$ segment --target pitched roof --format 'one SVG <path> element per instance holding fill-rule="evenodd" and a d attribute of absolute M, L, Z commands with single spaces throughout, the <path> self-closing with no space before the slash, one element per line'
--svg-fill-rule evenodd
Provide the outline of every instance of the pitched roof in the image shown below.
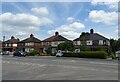
<path fill-rule="evenodd" d="M 74 39 L 73 41 L 86 40 L 109 40 L 109 39 L 97 33 L 87 33 L 83 35 L 82 35 L 78 38 Z"/>
<path fill-rule="evenodd" d="M 19 42 L 38 42 L 36 43 L 42 42 L 40 40 L 36 38 L 31 34 L 30 37 L 25 39 Z"/>
<path fill-rule="evenodd" d="M 93 33 L 95 34 L 90 34 L 90 40 L 109 40 L 109 39 L 97 33 Z"/>
<path fill-rule="evenodd" d="M 55 35 L 50 37 L 43 40 L 42 42 L 46 42 L 59 41 L 68 41 L 68 39 L 62 36 L 57 34 L 57 36 L 55 32 Z"/>
<path fill-rule="evenodd" d="M 3 43 L 15 43 L 19 42 L 19 39 L 15 39 L 12 35 L 11 39 L 8 40 Z"/>

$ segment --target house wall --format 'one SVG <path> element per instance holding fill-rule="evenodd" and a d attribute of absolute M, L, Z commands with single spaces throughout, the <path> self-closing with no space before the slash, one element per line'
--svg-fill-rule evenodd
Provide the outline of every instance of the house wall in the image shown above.
<path fill-rule="evenodd" d="M 77 46 L 82 45 L 84 44 L 85 45 L 108 45 L 109 46 L 110 45 L 110 41 L 108 40 L 99 40 L 91 41 L 93 40 L 88 40 L 86 41 L 74 41 L 74 45 L 79 45 Z"/>
<path fill-rule="evenodd" d="M 42 42 L 41 45 L 47 46 L 51 45 L 51 42 Z"/>
<path fill-rule="evenodd" d="M 51 46 L 57 47 L 59 44 L 65 42 L 63 41 L 54 41 L 56 42 L 51 42 Z"/>

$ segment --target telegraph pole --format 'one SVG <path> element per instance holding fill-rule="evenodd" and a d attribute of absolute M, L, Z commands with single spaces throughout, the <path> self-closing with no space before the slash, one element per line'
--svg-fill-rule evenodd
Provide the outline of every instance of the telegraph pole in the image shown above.
<path fill-rule="evenodd" d="M 3 36 L 2 48 L 2 53 L 4 56 L 4 52 L 5 40 L 5 36 Z"/>

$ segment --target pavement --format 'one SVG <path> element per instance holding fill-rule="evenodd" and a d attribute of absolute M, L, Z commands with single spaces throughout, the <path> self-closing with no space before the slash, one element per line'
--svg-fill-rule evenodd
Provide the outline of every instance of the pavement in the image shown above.
<path fill-rule="evenodd" d="M 25 57 L 20 57 L 6 56 L 2 56 L 2 62 L 0 63 L 2 66 L 2 80 L 118 80 L 118 60 L 113 60 L 99 59 L 95 59 L 79 58 L 75 58 L 59 57 L 49 56 L 45 56 Z"/>

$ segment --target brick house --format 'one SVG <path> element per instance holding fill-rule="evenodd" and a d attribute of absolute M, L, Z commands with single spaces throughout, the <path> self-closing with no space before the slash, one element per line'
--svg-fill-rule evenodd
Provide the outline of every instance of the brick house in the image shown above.
<path fill-rule="evenodd" d="M 42 41 L 42 45 L 49 47 L 52 49 L 52 53 L 54 54 L 57 50 L 57 48 L 58 44 L 62 43 L 66 41 L 71 41 L 66 38 L 58 34 L 60 33 L 56 32 L 55 31 L 55 35 L 51 36 L 52 37 L 47 38 Z"/>
<path fill-rule="evenodd" d="M 3 43 L 2 48 L 3 46 L 3 51 L 7 51 L 12 52 L 16 51 L 17 47 L 17 43 L 19 42 L 19 39 L 17 39 L 13 36 L 10 37 L 12 38 L 8 40 L 3 42 L 2 45 Z"/>
<path fill-rule="evenodd" d="M 45 47 L 41 45 L 41 40 L 40 40 L 37 38 L 33 36 L 35 35 L 31 34 L 30 37 L 27 38 L 23 40 L 18 43 L 18 49 L 19 51 L 28 52 L 32 50 L 38 50 L 42 52 L 44 48 Z"/>
<path fill-rule="evenodd" d="M 90 50 L 97 51 L 100 47 L 101 45 L 103 49 L 104 48 L 107 52 L 108 51 L 110 44 L 110 43 L 109 39 L 97 33 L 94 33 L 94 30 L 92 29 L 91 28 L 90 33 L 86 32 L 87 33 L 84 32 L 80 35 L 81 36 L 73 40 L 74 44 L 76 47 L 76 49 L 81 49 L 79 48 L 83 45 L 90 49 Z"/>

